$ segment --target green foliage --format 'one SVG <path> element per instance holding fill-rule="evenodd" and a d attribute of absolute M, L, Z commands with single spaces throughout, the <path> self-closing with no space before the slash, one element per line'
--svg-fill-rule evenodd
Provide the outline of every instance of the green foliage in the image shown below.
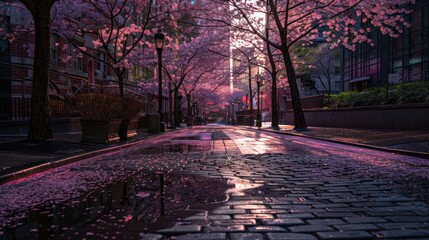
<path fill-rule="evenodd" d="M 333 95 L 326 95 L 324 99 L 324 107 L 336 108 L 343 107 L 351 107 L 370 106 L 392 104 L 397 104 L 420 103 L 429 102 L 429 91 L 428 84 L 422 81 L 418 82 L 406 83 L 394 86 L 390 86 L 388 95 L 386 92 L 387 88 L 374 88 L 359 92 L 351 91 Z"/>
<path fill-rule="evenodd" d="M 412 83 L 408 83 L 399 85 L 394 89 L 396 89 L 397 99 L 397 103 L 400 104 L 415 103 L 419 103 L 428 102 L 429 92 L 428 83 L 421 81 L 420 82 Z"/>
<path fill-rule="evenodd" d="M 74 102 L 76 109 L 80 112 L 82 119 L 89 120 L 100 120 L 123 119 L 129 119 L 139 113 L 141 109 L 141 103 L 135 100 L 131 99 L 122 98 L 118 96 L 107 95 L 105 94 L 87 93 L 78 95 L 74 98 Z"/>

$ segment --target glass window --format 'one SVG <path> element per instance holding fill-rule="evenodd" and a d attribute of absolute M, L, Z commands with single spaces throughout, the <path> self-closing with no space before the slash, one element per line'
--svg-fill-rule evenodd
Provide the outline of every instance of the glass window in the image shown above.
<path fill-rule="evenodd" d="M 420 8 L 415 8 L 413 11 L 413 12 L 410 17 L 410 22 L 411 26 L 410 30 L 411 32 L 414 31 L 421 29 L 422 17 L 422 9 Z"/>
<path fill-rule="evenodd" d="M 81 54 L 77 48 L 72 44 L 71 43 L 68 45 L 67 54 L 68 54 L 72 57 L 69 62 L 68 65 L 70 67 L 76 70 L 78 70 L 82 71 L 83 61 Z"/>
<path fill-rule="evenodd" d="M 413 52 L 415 53 L 411 53 L 409 58 L 409 62 L 410 66 L 412 64 L 420 63 L 422 60 L 421 52 Z"/>
<path fill-rule="evenodd" d="M 412 32 L 410 35 L 410 46 L 414 46 L 413 45 L 421 43 L 422 39 L 422 34 L 421 30 L 419 30 Z"/>
<path fill-rule="evenodd" d="M 410 81 L 418 81 L 422 79 L 421 75 L 422 73 L 421 65 L 419 64 L 415 65 L 414 65 L 410 67 Z"/>
<path fill-rule="evenodd" d="M 369 74 L 373 74 L 378 73 L 378 65 L 376 64 L 374 64 L 370 66 L 369 70 Z"/>
<path fill-rule="evenodd" d="M 335 81 L 334 84 L 334 89 L 340 89 L 340 83 L 342 82 L 338 81 Z"/>
<path fill-rule="evenodd" d="M 397 68 L 402 67 L 402 58 L 396 58 L 398 59 L 394 59 L 393 62 L 393 68 Z"/>
<path fill-rule="evenodd" d="M 429 25 L 429 6 L 425 6 L 422 11 L 422 19 L 423 25 L 424 27 L 428 27 Z"/>
<path fill-rule="evenodd" d="M 429 39 L 429 27 L 428 29 L 427 27 L 423 29 L 422 41 L 428 41 Z"/>

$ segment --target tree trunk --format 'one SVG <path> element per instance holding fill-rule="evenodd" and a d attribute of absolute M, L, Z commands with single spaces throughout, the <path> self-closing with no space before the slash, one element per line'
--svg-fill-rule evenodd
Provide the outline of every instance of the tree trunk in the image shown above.
<path fill-rule="evenodd" d="M 250 118 L 249 125 L 252 126 L 254 125 L 253 110 L 253 96 L 252 89 L 251 72 L 251 65 L 249 65 L 248 79 L 249 91 L 249 99 L 246 101 L 249 101 L 250 107 Z"/>
<path fill-rule="evenodd" d="M 271 127 L 278 130 L 279 126 L 278 105 L 277 98 L 277 76 L 276 72 L 271 74 L 272 78 L 272 86 L 271 99 L 272 114 L 272 118 Z"/>
<path fill-rule="evenodd" d="M 124 97 L 124 85 L 123 80 L 124 82 L 123 74 L 123 70 L 122 72 L 119 68 L 117 71 L 117 75 L 119 84 L 119 92 L 121 97 Z"/>
<path fill-rule="evenodd" d="M 187 110 L 188 108 L 187 112 L 187 116 L 190 117 L 192 116 L 192 111 L 191 100 L 191 96 L 190 94 L 186 94 L 187 104 Z"/>
<path fill-rule="evenodd" d="M 174 125 L 177 127 L 181 126 L 180 125 L 180 121 L 179 104 L 178 93 L 179 93 L 177 88 L 175 89 L 174 90 Z"/>
<path fill-rule="evenodd" d="M 35 32 L 35 44 L 33 78 L 32 90 L 31 111 L 27 141 L 40 141 L 50 139 L 52 139 L 52 133 L 51 116 L 49 104 L 48 88 L 49 78 L 50 52 L 50 10 L 54 1 L 48 0 L 38 0 L 37 3 L 30 1 L 22 1 L 27 7 L 33 15 Z"/>
<path fill-rule="evenodd" d="M 291 93 L 292 101 L 292 105 L 294 116 L 294 128 L 297 130 L 306 130 L 307 126 L 301 103 L 301 101 L 298 87 L 296 79 L 296 75 L 290 55 L 291 54 L 287 51 L 289 50 L 282 50 L 282 53 L 284 60 L 287 73 L 288 81 Z"/>

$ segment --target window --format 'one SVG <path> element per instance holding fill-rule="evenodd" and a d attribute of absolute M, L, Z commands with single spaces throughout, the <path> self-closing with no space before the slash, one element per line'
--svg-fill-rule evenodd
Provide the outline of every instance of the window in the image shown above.
<path fill-rule="evenodd" d="M 104 77 L 104 79 L 107 75 L 107 71 L 106 56 L 104 52 L 99 51 L 98 54 L 98 59 L 99 59 L 97 67 L 96 75 L 100 77 Z"/>
<path fill-rule="evenodd" d="M 56 65 L 58 64 L 58 45 L 57 47 L 58 41 L 58 36 L 53 34 L 51 34 L 50 39 L 50 63 Z"/>
<path fill-rule="evenodd" d="M 67 53 L 69 55 L 72 57 L 67 65 L 73 69 L 77 70 L 82 71 L 83 65 L 83 61 L 82 56 L 80 52 L 76 47 L 76 46 L 70 43 L 68 46 Z"/>
<path fill-rule="evenodd" d="M 338 81 L 335 81 L 334 84 L 334 89 L 338 90 L 339 88 L 340 90 L 340 83 L 342 82 Z"/>

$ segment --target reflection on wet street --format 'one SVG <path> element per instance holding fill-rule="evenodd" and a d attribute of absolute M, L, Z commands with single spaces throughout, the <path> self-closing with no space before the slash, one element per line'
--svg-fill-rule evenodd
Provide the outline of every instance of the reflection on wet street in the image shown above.
<path fill-rule="evenodd" d="M 14 181 L 0 186 L 0 239 L 170 239 L 319 239 L 346 239 L 353 235 L 353 239 L 428 238 L 429 234 L 428 184 L 429 164 L 426 160 L 309 139 L 222 126 L 212 127 L 197 127 L 167 134 L 135 146 L 70 164 Z"/>

